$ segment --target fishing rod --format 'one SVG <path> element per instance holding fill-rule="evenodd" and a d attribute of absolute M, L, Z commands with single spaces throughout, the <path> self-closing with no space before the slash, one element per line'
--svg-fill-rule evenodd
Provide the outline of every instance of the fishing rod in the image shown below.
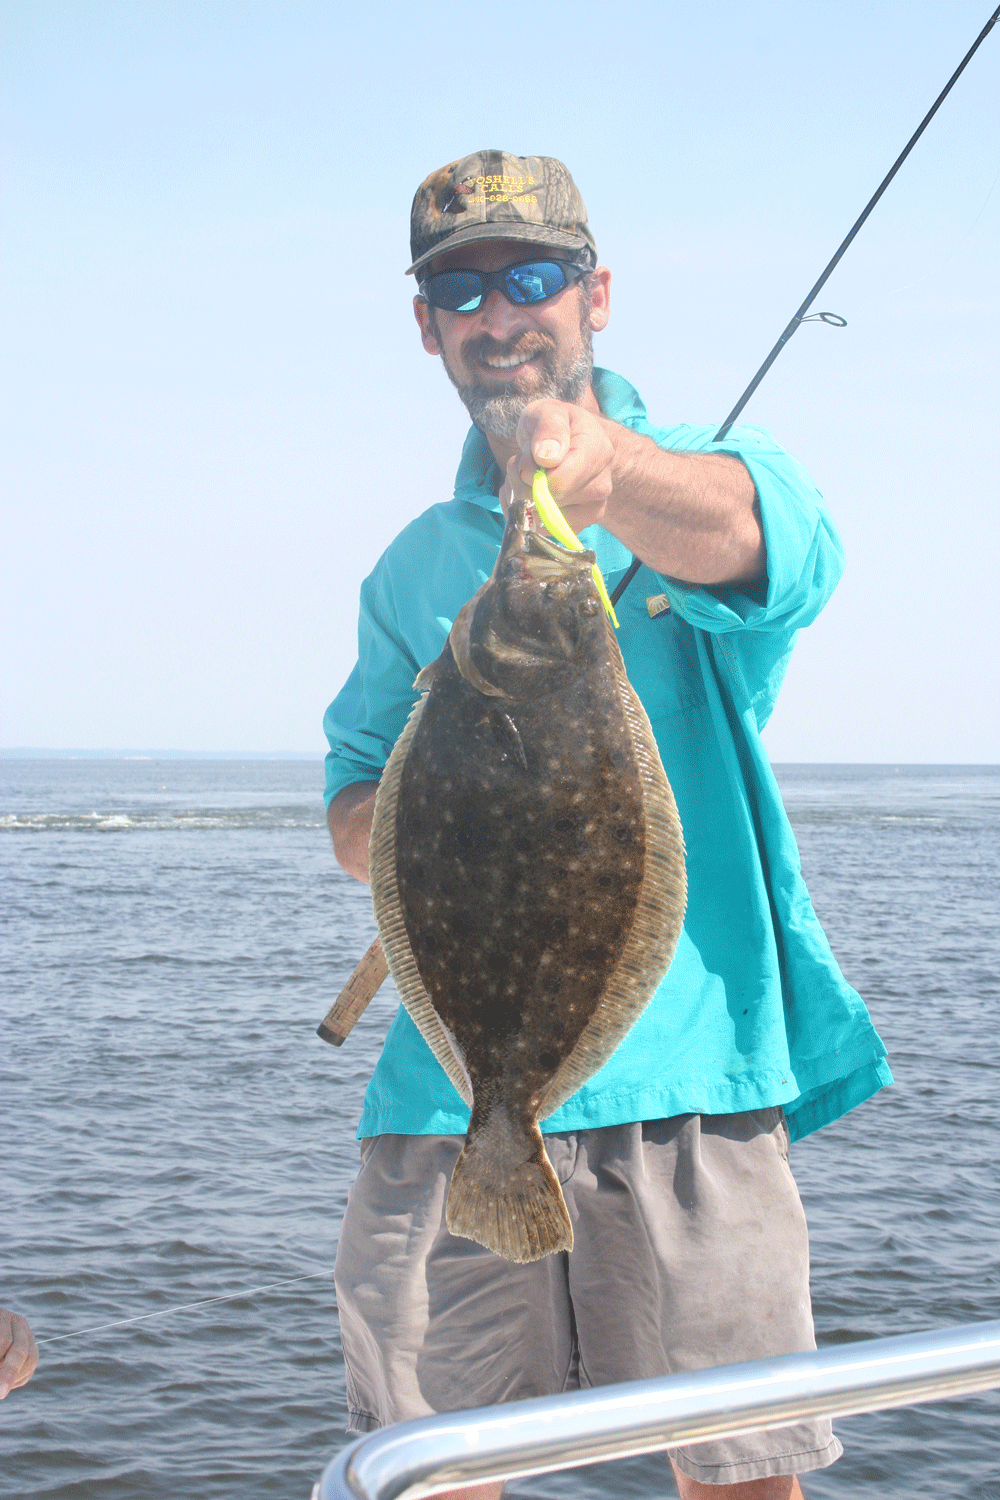
<path fill-rule="evenodd" d="M 846 320 L 836 314 L 821 312 L 807 316 L 808 311 L 826 282 L 939 108 L 985 38 L 1000 18 L 1000 7 L 998 5 L 934 102 L 816 282 L 785 328 L 777 341 L 712 440 L 716 444 L 724 439 L 777 358 L 804 321 L 820 321 L 836 327 L 846 326 Z M 633 557 L 631 564 L 611 595 L 611 605 L 617 603 L 642 564 L 638 557 Z"/>

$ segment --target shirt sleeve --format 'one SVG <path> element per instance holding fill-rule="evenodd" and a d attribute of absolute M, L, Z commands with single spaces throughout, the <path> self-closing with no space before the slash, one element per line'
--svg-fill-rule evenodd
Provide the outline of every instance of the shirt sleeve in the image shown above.
<path fill-rule="evenodd" d="M 766 548 L 766 578 L 762 583 L 715 588 L 692 585 L 667 577 L 660 577 L 665 592 L 677 613 L 693 626 L 717 634 L 741 631 L 769 632 L 789 640 L 796 631 L 814 620 L 833 592 L 844 568 L 843 547 L 819 492 L 803 469 L 761 429 L 737 428 L 720 445 L 704 440 L 705 429 L 689 429 L 692 439 L 682 445 L 690 451 L 714 451 L 738 456 L 750 473 L 757 494 Z M 673 440 L 668 446 L 676 449 L 682 446 Z"/>
<path fill-rule="evenodd" d="M 676 451 L 716 451 L 730 454 L 742 460 L 755 485 L 766 547 L 766 576 L 757 583 L 707 588 L 657 574 L 676 615 L 711 638 L 711 653 L 734 689 L 738 705 L 751 711 L 759 732 L 770 717 L 799 630 L 813 621 L 830 598 L 844 568 L 843 546 L 820 494 L 802 467 L 761 428 L 735 428 L 721 444 L 713 443 L 714 429 L 688 427 L 657 435 L 661 446 Z"/>
<path fill-rule="evenodd" d="M 391 750 L 418 695 L 411 686 L 420 667 L 401 630 L 387 564 L 384 557 L 362 586 L 358 630 L 358 662 L 344 686 L 326 712 L 323 726 L 331 748 L 326 758 L 325 802 L 327 806 L 344 787 L 358 781 L 379 781 Z"/>

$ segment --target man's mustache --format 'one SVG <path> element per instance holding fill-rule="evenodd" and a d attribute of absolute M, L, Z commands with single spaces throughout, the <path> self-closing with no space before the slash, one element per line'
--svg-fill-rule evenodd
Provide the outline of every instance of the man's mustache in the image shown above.
<path fill-rule="evenodd" d="M 464 346 L 463 353 L 466 360 L 471 363 L 481 363 L 489 359 L 528 358 L 555 350 L 555 340 L 540 333 L 518 334 L 506 341 L 498 341 L 485 334 L 474 339 Z"/>

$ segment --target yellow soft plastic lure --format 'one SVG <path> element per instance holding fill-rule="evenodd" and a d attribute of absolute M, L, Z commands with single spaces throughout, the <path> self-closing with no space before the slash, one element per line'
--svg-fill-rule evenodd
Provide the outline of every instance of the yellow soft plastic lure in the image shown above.
<path fill-rule="evenodd" d="M 534 474 L 532 485 L 532 500 L 539 519 L 553 538 L 570 550 L 581 551 L 587 550 L 572 530 L 553 498 L 549 489 L 545 470 L 539 467 Z M 620 627 L 601 573 L 595 564 L 592 571 L 599 596 L 615 629 Z"/>

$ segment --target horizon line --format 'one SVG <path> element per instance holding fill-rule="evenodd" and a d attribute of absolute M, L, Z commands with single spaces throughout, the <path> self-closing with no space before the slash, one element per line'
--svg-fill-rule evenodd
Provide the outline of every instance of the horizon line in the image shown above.
<path fill-rule="evenodd" d="M 234 761 L 289 761 L 320 762 L 325 759 L 325 751 L 195 750 L 156 748 L 138 748 L 36 747 L 0 747 L 0 760 L 95 760 L 118 761 L 191 760 Z M 907 760 L 897 757 L 879 760 L 843 759 L 834 760 L 780 759 L 770 761 L 774 766 L 877 766 L 998 768 L 1000 762 L 969 760 L 938 761 L 930 760 Z"/>
<path fill-rule="evenodd" d="M 248 750 L 192 750 L 157 747 L 116 748 L 0 746 L 0 759 L 90 759 L 123 760 L 187 759 L 216 760 L 324 760 L 325 752 L 321 750 L 299 751 L 289 749 L 272 751 Z"/>

